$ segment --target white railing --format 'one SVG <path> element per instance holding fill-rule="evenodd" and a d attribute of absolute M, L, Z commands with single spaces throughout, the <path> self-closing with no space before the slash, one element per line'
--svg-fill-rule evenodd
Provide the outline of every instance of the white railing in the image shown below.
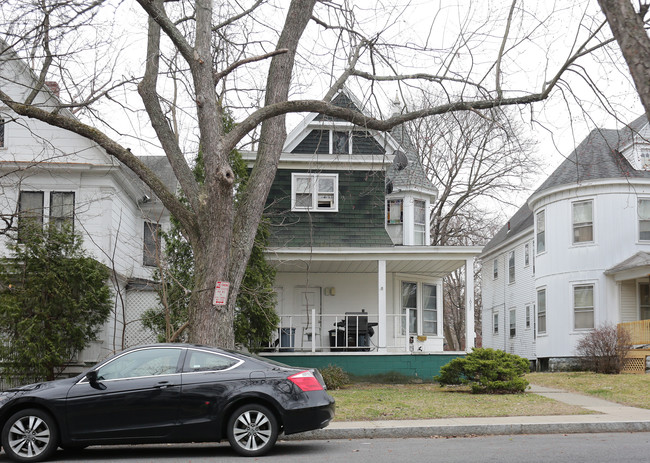
<path fill-rule="evenodd" d="M 282 315 L 276 334 L 269 346 L 269 350 L 283 352 L 364 352 L 377 351 L 383 346 L 387 349 L 409 351 L 409 336 L 404 335 L 404 327 L 409 326 L 408 313 L 399 315 L 387 315 L 385 321 L 386 325 L 386 346 L 379 345 L 379 324 L 383 322 L 378 319 L 378 315 L 364 312 L 350 312 L 338 314 L 317 314 L 315 308 L 306 313 L 299 315 Z"/>

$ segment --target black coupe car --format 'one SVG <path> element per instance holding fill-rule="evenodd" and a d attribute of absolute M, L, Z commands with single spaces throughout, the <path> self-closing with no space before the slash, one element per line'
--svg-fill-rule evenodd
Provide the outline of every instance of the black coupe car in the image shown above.
<path fill-rule="evenodd" d="M 128 349 L 102 362 L 78 377 L 20 387 L 0 393 L 0 416 L 1 444 L 6 454 L 15 461 L 34 462 L 48 459 L 58 448 L 81 448 L 91 445 L 220 441 L 226 437 L 234 450 L 244 456 L 262 455 L 272 448 L 280 432 L 291 434 L 326 427 L 334 417 L 334 400 L 325 390 L 324 380 L 318 371 L 293 368 L 239 353 L 196 345 L 159 344 Z"/>

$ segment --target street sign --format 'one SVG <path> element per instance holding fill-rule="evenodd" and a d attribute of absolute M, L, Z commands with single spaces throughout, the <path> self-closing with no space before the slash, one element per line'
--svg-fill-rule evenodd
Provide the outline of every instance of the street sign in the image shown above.
<path fill-rule="evenodd" d="M 213 299 L 213 306 L 223 306 L 227 304 L 228 295 L 229 291 L 229 282 L 216 281 L 214 294 Z"/>

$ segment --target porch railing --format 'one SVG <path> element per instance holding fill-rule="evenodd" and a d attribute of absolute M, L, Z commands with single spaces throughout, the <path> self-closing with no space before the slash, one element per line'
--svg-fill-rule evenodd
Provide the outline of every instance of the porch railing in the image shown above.
<path fill-rule="evenodd" d="M 377 315 L 364 312 L 351 312 L 325 315 L 319 314 L 314 309 L 304 314 L 280 316 L 280 324 L 274 337 L 269 346 L 270 350 L 284 352 L 300 351 L 307 352 L 362 352 L 377 351 L 379 347 L 379 321 Z M 392 315 L 386 315 L 386 349 L 410 351 L 409 336 L 404 335 L 404 327 L 409 326 L 408 310 L 406 314 Z"/>
<path fill-rule="evenodd" d="M 633 322 L 619 323 L 617 326 L 619 330 L 625 329 L 628 333 L 630 338 L 630 343 L 633 345 L 641 345 L 650 344 L 650 320 L 642 320 Z"/>

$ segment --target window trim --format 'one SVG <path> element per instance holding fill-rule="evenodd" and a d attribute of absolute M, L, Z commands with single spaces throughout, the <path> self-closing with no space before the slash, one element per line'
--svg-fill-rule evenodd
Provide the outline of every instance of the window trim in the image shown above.
<path fill-rule="evenodd" d="M 68 221 L 71 225 L 71 229 L 74 233 L 75 225 L 75 214 L 76 196 L 75 192 L 71 191 L 50 191 L 49 200 L 49 211 L 48 220 L 49 224 L 55 224 L 64 223 Z M 67 216 L 55 217 L 53 214 L 53 197 L 58 194 L 65 195 L 71 195 L 72 199 L 72 208 L 71 215 Z"/>
<path fill-rule="evenodd" d="M 353 136 L 353 130 L 348 128 L 333 128 L 329 130 L 329 154 L 336 155 L 348 155 L 352 154 Z M 347 136 L 347 142 L 348 148 L 347 152 L 334 152 L 334 139 L 336 133 L 345 133 Z"/>
<path fill-rule="evenodd" d="M 594 329 L 596 325 L 596 321 L 595 317 L 596 313 L 596 299 L 597 295 L 596 288 L 596 283 L 592 281 L 588 281 L 586 282 L 575 282 L 571 284 L 571 297 L 572 305 L 571 303 L 572 313 L 572 326 L 574 331 L 581 332 L 589 331 Z M 577 310 L 575 297 L 576 295 L 576 289 L 581 287 L 585 288 L 590 287 L 592 292 L 592 305 L 590 306 L 580 307 L 581 310 Z M 592 327 L 581 327 L 579 329 L 576 325 L 576 317 L 578 313 L 592 313 Z"/>
<path fill-rule="evenodd" d="M 18 242 L 24 242 L 24 236 L 21 236 L 21 230 L 25 227 L 21 225 L 21 221 L 30 219 L 28 217 L 33 215 L 33 220 L 34 218 L 38 224 L 40 222 L 41 231 L 44 225 L 45 213 L 45 192 L 42 190 L 20 190 L 18 197 L 18 208 L 17 231 Z M 29 210 L 23 210 L 23 198 L 22 200 L 24 194 L 36 194 L 40 195 L 41 199 L 40 214 L 27 214 L 23 220 L 23 213 Z"/>
<path fill-rule="evenodd" d="M 162 246 L 161 234 L 162 228 L 160 223 L 150 222 L 144 219 L 143 224 L 143 238 L 142 242 L 143 250 L 143 256 L 142 265 L 146 267 L 155 267 L 158 265 L 156 257 L 160 256 L 162 252 L 161 246 Z M 151 254 L 149 251 L 147 244 L 147 230 L 151 230 L 155 228 L 154 239 L 154 243 L 156 247 L 155 252 L 153 256 L 153 263 L 149 263 L 148 256 L 150 260 Z"/>
<path fill-rule="evenodd" d="M 404 221 L 403 219 L 404 215 L 404 198 L 386 198 L 386 225 L 402 225 Z M 390 218 L 391 206 L 392 202 L 396 203 L 400 202 L 400 214 L 399 221 L 394 220 Z"/>
<path fill-rule="evenodd" d="M 512 308 L 510 309 L 509 310 L 509 334 L 510 338 L 512 338 L 516 337 L 516 308 Z"/>
<path fill-rule="evenodd" d="M 571 222 L 572 226 L 571 228 L 572 238 L 571 242 L 573 246 L 580 246 L 594 244 L 595 242 L 595 225 L 594 227 L 595 217 L 594 199 L 583 199 L 571 202 Z M 576 206 L 583 204 L 590 204 L 591 208 L 591 222 L 583 222 L 575 223 L 575 216 Z M 579 241 L 576 240 L 576 228 L 588 228 L 591 227 L 591 240 Z"/>
<path fill-rule="evenodd" d="M 426 200 L 414 198 L 413 203 L 413 241 L 414 245 L 427 246 L 427 202 Z M 422 203 L 422 208 L 424 216 L 424 220 L 421 224 L 417 222 L 417 203 Z M 418 243 L 418 236 L 422 239 L 422 244 Z M 422 229 L 418 229 L 419 226 Z"/>
<path fill-rule="evenodd" d="M 514 284 L 516 281 L 516 254 L 515 250 L 510 250 L 508 256 L 508 284 Z"/>
<path fill-rule="evenodd" d="M 441 334 L 442 298 L 442 294 L 441 281 L 433 281 L 406 274 L 396 275 L 395 281 L 396 295 L 398 301 L 399 313 L 401 318 L 400 325 L 401 325 L 400 332 L 402 336 L 415 336 L 420 335 L 438 338 L 444 336 Z M 416 317 L 415 332 L 406 332 L 404 324 L 403 290 L 403 284 L 416 284 L 416 308 L 408 307 L 412 310 L 415 309 L 416 313 Z M 435 321 L 436 333 L 424 332 L 424 314 L 425 310 L 433 311 L 430 309 L 424 309 L 424 285 L 435 287 L 436 298 Z M 409 316 L 409 324 L 413 318 Z"/>
<path fill-rule="evenodd" d="M 524 266 L 525 268 L 530 266 L 530 243 L 525 243 L 524 248 Z"/>
<path fill-rule="evenodd" d="M 6 141 L 6 129 L 5 131 L 7 121 L 4 117 L 0 117 L 0 150 L 5 149 L 7 148 Z"/>
<path fill-rule="evenodd" d="M 320 173 L 298 172 L 292 172 L 291 177 L 291 211 L 296 212 L 338 212 L 339 200 L 338 173 Z M 333 206 L 330 208 L 318 208 L 318 192 L 317 187 L 319 178 L 329 178 L 333 179 Z M 298 179 L 303 179 L 308 178 L 310 182 L 311 206 L 307 207 L 297 206 L 296 201 L 297 190 L 296 189 Z"/>
<path fill-rule="evenodd" d="M 547 251 L 546 246 L 545 233 L 547 226 L 546 227 L 545 208 L 535 214 L 535 240 L 536 244 L 535 249 L 537 255 L 543 254 Z M 539 231 L 539 220 L 541 216 L 543 219 L 543 230 Z M 540 241 L 543 245 L 543 249 L 540 250 Z M 540 240 L 540 236 L 543 238 Z"/>
<path fill-rule="evenodd" d="M 644 220 L 641 216 L 641 209 L 640 205 L 641 201 L 645 201 L 650 203 L 650 198 L 646 197 L 641 197 L 643 198 L 638 198 L 637 203 L 637 238 L 638 242 L 646 243 L 650 241 L 650 237 L 646 239 L 641 238 L 641 222 L 647 222 L 650 226 L 650 217 Z M 650 231 L 646 232 L 650 235 Z"/>
<path fill-rule="evenodd" d="M 494 335 L 498 335 L 499 333 L 499 314 L 498 310 L 492 312 L 492 334 Z"/>
<path fill-rule="evenodd" d="M 535 317 L 537 321 L 536 327 L 537 334 L 538 336 L 547 334 L 547 324 L 548 320 L 547 305 L 547 291 L 546 287 L 537 288 L 536 295 L 536 313 Z M 540 328 L 542 324 L 540 323 L 542 314 L 543 314 L 544 326 L 544 330 L 541 332 Z M 544 305 L 540 304 L 540 295 L 542 292 L 544 295 Z M 539 310 L 543 306 L 543 311 Z"/>
<path fill-rule="evenodd" d="M 531 308 L 532 304 L 526 304 L 525 311 L 525 325 L 526 329 L 529 329 L 531 326 Z"/>

